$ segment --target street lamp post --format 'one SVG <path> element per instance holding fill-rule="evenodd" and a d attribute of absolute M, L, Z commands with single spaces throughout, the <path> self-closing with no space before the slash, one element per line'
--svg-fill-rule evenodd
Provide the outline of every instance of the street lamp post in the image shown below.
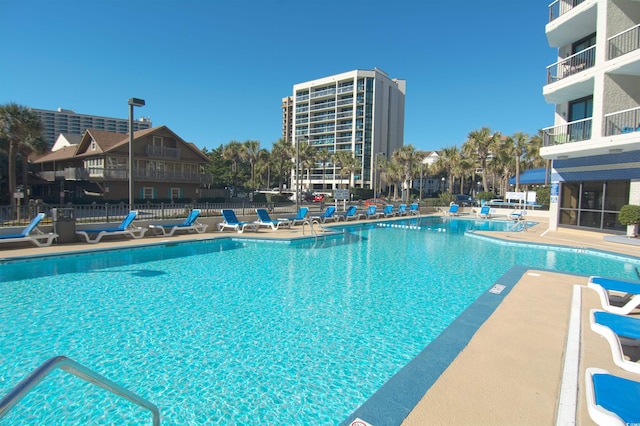
<path fill-rule="evenodd" d="M 133 208 L 133 203 L 134 199 L 133 192 L 133 125 L 133 110 L 135 106 L 141 107 L 145 105 L 145 101 L 143 99 L 135 98 L 131 98 L 128 100 L 129 110 L 129 165 L 129 207 L 131 211 Z"/>
<path fill-rule="evenodd" d="M 386 155 L 386 153 L 384 152 L 377 152 L 374 156 L 374 164 L 373 179 L 373 183 L 372 187 L 373 191 L 373 197 L 375 200 L 378 196 L 378 192 L 376 186 L 376 179 L 378 171 L 378 159 L 379 155 Z M 378 180 L 378 182 L 381 187 L 381 180 Z"/>
<path fill-rule="evenodd" d="M 301 196 L 300 187 L 300 138 L 308 140 L 308 136 L 303 136 L 296 138 L 296 196 L 296 211 L 299 211 L 301 202 L 300 200 Z"/>

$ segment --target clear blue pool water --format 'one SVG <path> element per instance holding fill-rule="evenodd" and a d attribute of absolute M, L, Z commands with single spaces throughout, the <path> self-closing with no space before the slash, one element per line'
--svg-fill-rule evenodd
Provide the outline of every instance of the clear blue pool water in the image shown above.
<path fill-rule="evenodd" d="M 228 240 L 206 241 L 7 262 L 0 265 L 0 397 L 48 358 L 63 354 L 141 395 L 159 406 L 163 424 L 339 424 L 429 343 L 468 306 L 514 264 L 572 272 L 635 279 L 640 260 L 534 247 L 517 248 L 463 235 L 466 230 L 513 225 L 508 222 L 423 217 L 390 223 L 345 226 L 345 236 L 293 243 Z M 6 416 L 2 424 L 150 424 L 150 413 L 57 370 Z"/>

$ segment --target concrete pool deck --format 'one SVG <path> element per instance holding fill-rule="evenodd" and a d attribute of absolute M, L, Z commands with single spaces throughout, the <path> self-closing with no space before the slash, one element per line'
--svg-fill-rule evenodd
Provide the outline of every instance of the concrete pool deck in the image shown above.
<path fill-rule="evenodd" d="M 586 286 L 587 277 L 535 270 L 525 272 L 499 306 L 482 325 L 464 348 L 437 379 L 403 421 L 402 425 L 445 424 L 450 425 L 555 424 L 558 412 L 574 285 Z M 580 312 L 580 347 L 575 355 L 577 359 L 578 387 L 574 391 L 576 424 L 594 424 L 588 416 L 584 394 L 584 372 L 587 367 L 601 367 L 614 374 L 638 380 L 634 374 L 625 372 L 613 363 L 609 347 L 604 339 L 589 329 L 589 309 L 601 307 L 596 295 L 591 289 L 579 287 Z M 121 247 L 219 237 L 272 238 L 289 238 L 302 236 L 301 226 L 289 230 L 250 232 L 239 234 L 232 232 L 216 232 L 175 236 L 170 238 L 150 237 L 139 240 L 124 239 L 106 240 L 98 244 L 77 243 L 40 248 L 32 247 L 26 244 L 0 247 L 0 258 L 7 258 Z M 596 249 L 640 258 L 640 246 L 604 240 L 608 234 L 570 229 L 547 231 L 546 223 L 542 222 L 525 232 L 479 232 L 506 241 Z"/>

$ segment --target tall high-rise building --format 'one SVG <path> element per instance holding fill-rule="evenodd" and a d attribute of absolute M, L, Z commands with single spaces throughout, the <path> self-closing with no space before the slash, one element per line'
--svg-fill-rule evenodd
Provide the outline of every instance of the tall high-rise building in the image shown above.
<path fill-rule="evenodd" d="M 549 7 L 549 20 L 545 29 L 549 44 L 558 50 L 558 60 L 547 67 L 547 81 L 542 91 L 546 101 L 556 105 L 553 125 L 543 129 L 542 157 L 553 160 L 551 192 L 550 227 L 555 230 L 558 226 L 588 228 L 598 230 L 623 231 L 627 228 L 617 221 L 621 206 L 628 204 L 640 205 L 640 0 L 556 0 Z"/>
<path fill-rule="evenodd" d="M 122 119 L 80 114 L 75 113 L 74 111 L 60 108 L 56 111 L 50 110 L 46 110 L 31 108 L 39 117 L 43 127 L 43 136 L 49 147 L 52 147 L 60 133 L 80 135 L 84 134 L 85 130 L 90 128 L 112 132 L 123 133 L 128 133 L 129 129 L 128 118 Z M 142 117 L 133 122 L 133 131 L 148 129 L 152 127 L 151 119 Z"/>
<path fill-rule="evenodd" d="M 368 70 L 355 70 L 294 85 L 292 103 L 283 101 L 283 116 L 291 118 L 288 108 L 293 114 L 291 137 L 287 137 L 288 127 L 283 121 L 283 138 L 295 145 L 299 143 L 308 144 L 312 150 L 325 152 L 325 160 L 318 157 L 312 166 L 307 162 L 300 165 L 299 179 L 301 188 L 311 190 L 353 187 L 372 188 L 374 181 L 374 168 L 378 156 L 385 155 L 389 157 L 394 151 L 403 146 L 406 80 L 392 79 L 380 69 Z M 356 162 L 350 166 L 341 164 L 330 156 L 342 151 L 349 152 Z M 294 177 L 292 186 L 297 185 Z"/>

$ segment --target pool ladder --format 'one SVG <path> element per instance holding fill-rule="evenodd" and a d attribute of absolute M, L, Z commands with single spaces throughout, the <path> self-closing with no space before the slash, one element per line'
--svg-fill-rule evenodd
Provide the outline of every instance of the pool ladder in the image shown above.
<path fill-rule="evenodd" d="M 307 225 L 309 226 L 310 232 L 315 238 L 316 242 L 318 238 L 318 232 L 315 227 L 317 224 L 322 232 L 322 237 L 326 239 L 327 229 L 322 226 L 318 220 L 314 219 L 311 220 L 305 220 L 303 223 L 302 230 L 302 234 L 305 235 L 305 230 Z"/>
<path fill-rule="evenodd" d="M 153 418 L 153 426 L 160 426 L 160 414 L 157 406 L 123 387 L 65 356 L 56 356 L 46 361 L 13 388 L 5 397 L 0 400 L 0 420 L 23 398 L 37 385 L 50 374 L 53 370 L 58 368 L 74 375 L 84 380 L 102 388 L 114 394 L 122 397 L 139 406 L 151 411 Z"/>

